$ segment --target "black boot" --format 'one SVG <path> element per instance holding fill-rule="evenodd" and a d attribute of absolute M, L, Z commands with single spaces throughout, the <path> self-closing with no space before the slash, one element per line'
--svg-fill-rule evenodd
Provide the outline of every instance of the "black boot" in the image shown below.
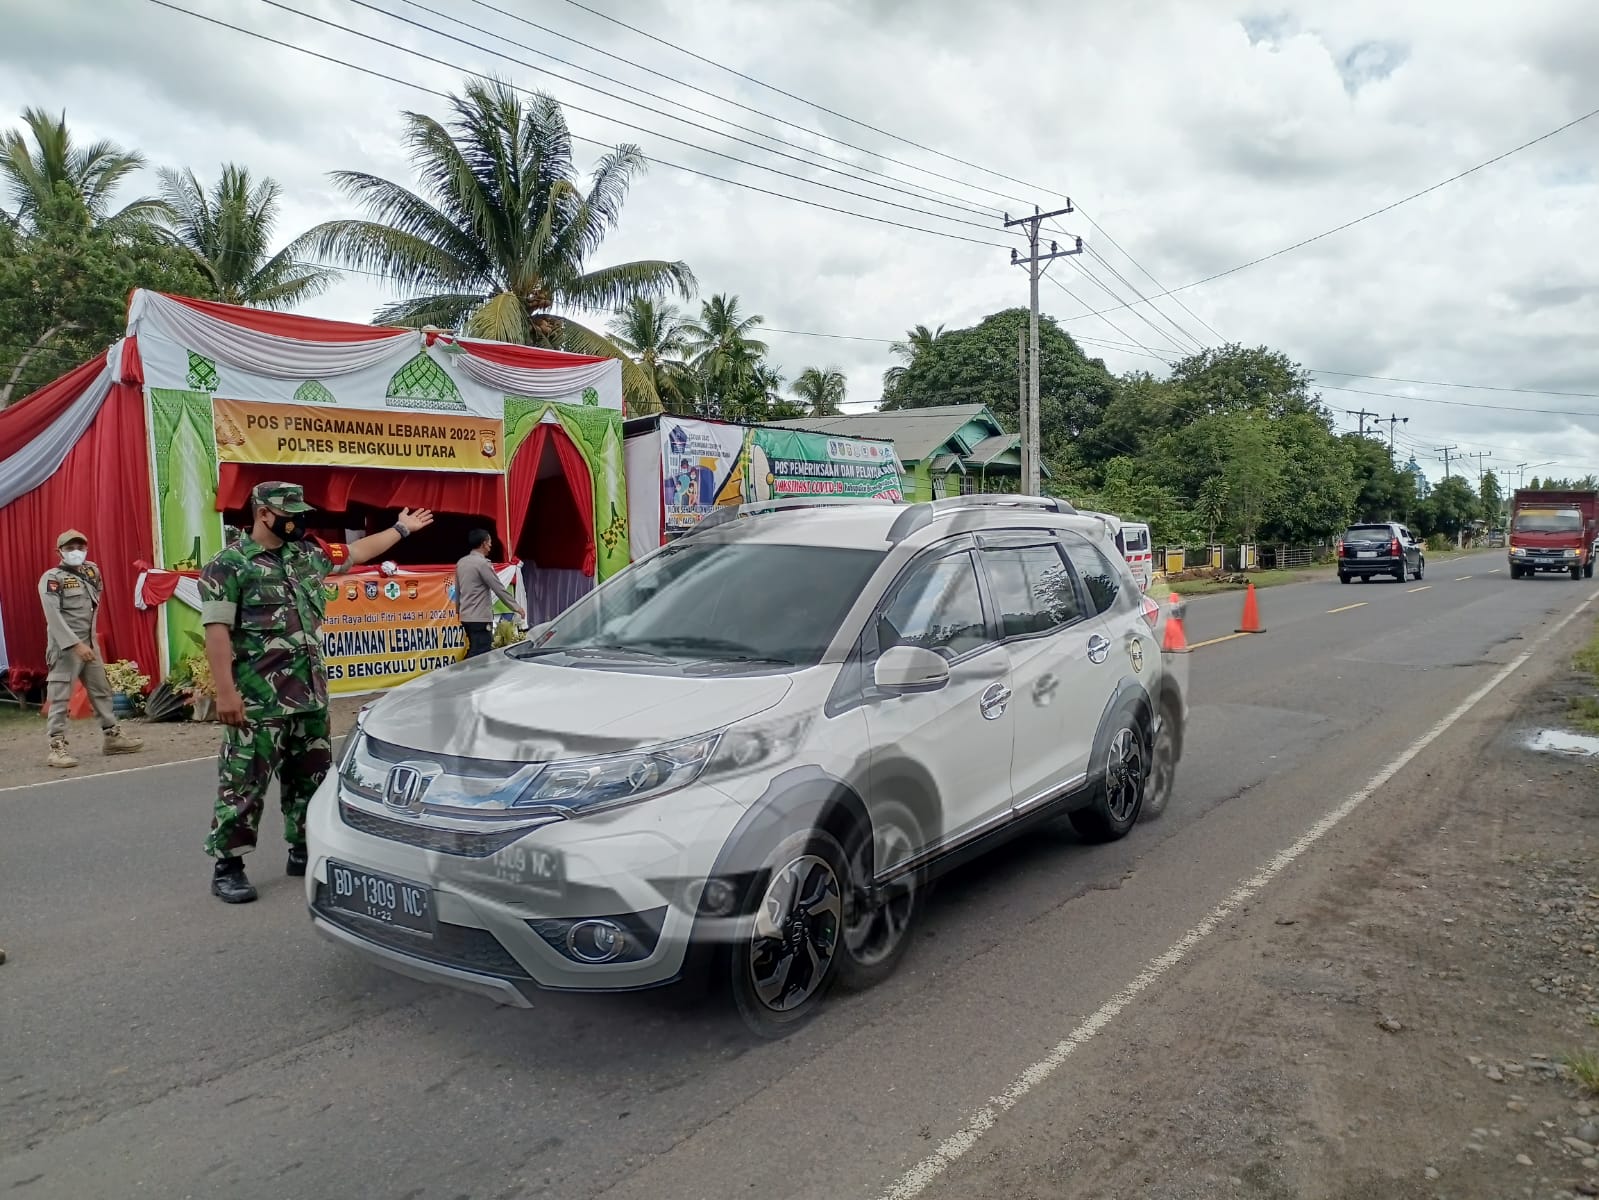
<path fill-rule="evenodd" d="M 257 891 L 245 876 L 243 860 L 239 857 L 227 857 L 216 860 L 211 888 L 214 895 L 228 903 L 247 903 L 257 899 Z"/>
<path fill-rule="evenodd" d="M 308 862 L 308 853 L 306 845 L 302 843 L 297 845 L 290 844 L 286 866 L 286 875 L 296 877 L 302 877 L 306 874 Z"/>

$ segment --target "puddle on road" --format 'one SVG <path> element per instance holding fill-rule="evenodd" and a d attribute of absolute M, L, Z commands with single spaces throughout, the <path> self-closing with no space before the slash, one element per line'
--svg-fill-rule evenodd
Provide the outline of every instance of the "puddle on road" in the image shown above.
<path fill-rule="evenodd" d="M 1528 749 L 1580 756 L 1599 756 L 1599 737 L 1577 733 L 1567 730 L 1544 729 L 1539 731 L 1529 738 L 1527 743 Z"/>

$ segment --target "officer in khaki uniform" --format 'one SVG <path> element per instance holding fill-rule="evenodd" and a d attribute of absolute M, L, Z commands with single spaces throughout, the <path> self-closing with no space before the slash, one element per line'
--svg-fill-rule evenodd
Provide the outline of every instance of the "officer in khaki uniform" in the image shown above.
<path fill-rule="evenodd" d="M 47 696 L 49 703 L 47 728 L 50 744 L 48 766 L 60 768 L 76 768 L 79 760 L 70 753 L 67 736 L 70 702 L 75 683 L 81 678 L 103 729 L 103 749 L 106 754 L 132 753 L 143 749 L 143 741 L 123 734 L 114 714 L 111 691 L 104 668 L 96 632 L 96 618 L 105 582 L 97 566 L 87 560 L 88 539 L 82 532 L 68 529 L 57 540 L 60 563 L 44 573 L 39 582 L 39 594 L 47 625 Z"/>

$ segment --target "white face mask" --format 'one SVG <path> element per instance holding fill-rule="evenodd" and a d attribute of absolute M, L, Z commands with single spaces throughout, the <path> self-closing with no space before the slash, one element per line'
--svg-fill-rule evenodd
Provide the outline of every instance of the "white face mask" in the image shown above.
<path fill-rule="evenodd" d="M 62 552 L 62 559 L 64 564 L 69 567 L 81 567 L 86 561 L 86 550 L 66 550 Z"/>

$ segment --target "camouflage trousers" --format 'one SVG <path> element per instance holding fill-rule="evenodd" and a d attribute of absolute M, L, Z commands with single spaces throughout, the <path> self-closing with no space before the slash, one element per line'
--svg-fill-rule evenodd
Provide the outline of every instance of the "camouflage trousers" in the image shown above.
<path fill-rule="evenodd" d="M 304 819 L 308 802 L 332 765 L 329 714 L 324 710 L 249 722 L 243 727 L 225 726 L 219 758 L 219 789 L 209 836 L 205 843 L 206 853 L 217 858 L 242 855 L 254 848 L 269 786 L 275 773 L 278 777 L 286 840 L 294 846 L 305 842 Z"/>

